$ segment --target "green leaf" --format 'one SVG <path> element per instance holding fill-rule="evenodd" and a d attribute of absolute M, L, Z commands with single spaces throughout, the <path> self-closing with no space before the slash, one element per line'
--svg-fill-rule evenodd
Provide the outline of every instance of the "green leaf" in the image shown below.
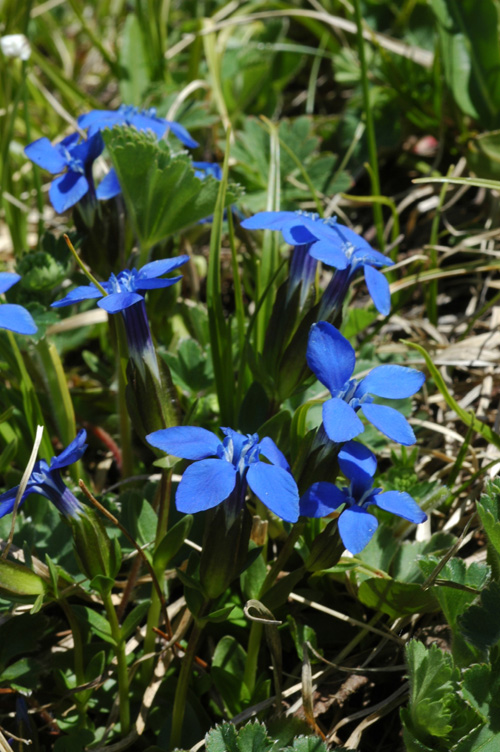
<path fill-rule="evenodd" d="M 203 617 L 203 623 L 208 622 L 216 623 L 220 623 L 226 621 L 229 616 L 235 608 L 235 604 L 234 604 L 216 610 Z"/>
<path fill-rule="evenodd" d="M 212 669 L 211 674 L 215 685 L 220 694 L 229 713 L 235 716 L 242 708 L 242 700 L 248 693 L 243 680 L 246 660 L 246 652 L 235 637 L 227 635 L 220 640 L 215 650 L 212 662 Z"/>
<path fill-rule="evenodd" d="M 236 728 L 233 724 L 225 723 L 223 725 L 217 726 L 208 733 L 206 739 L 206 744 L 207 752 L 239 752 L 237 741 L 237 733 Z"/>
<path fill-rule="evenodd" d="M 500 732 L 500 663 L 497 661 L 494 665 L 480 664 L 472 665 L 463 675 L 463 679 L 462 692 L 465 698 L 479 714 L 484 722 L 488 723 L 495 726 L 497 732 Z"/>
<path fill-rule="evenodd" d="M 122 74 L 119 83 L 121 101 L 129 105 L 140 106 L 150 82 L 150 74 L 147 57 L 140 25 L 136 15 L 132 13 L 127 13 L 124 26 L 121 35 L 121 45 L 118 59 Z"/>
<path fill-rule="evenodd" d="M 498 181 L 500 178 L 500 131 L 497 130 L 478 134 L 468 143 L 467 162 L 469 169 L 482 178 L 485 178 Z"/>
<path fill-rule="evenodd" d="M 482 0 L 479 6 L 475 0 L 431 0 L 431 6 L 437 18 L 442 54 L 445 79 L 458 105 L 463 113 L 475 118 L 488 128 L 498 125 L 498 116 L 500 109 L 500 80 L 497 75 L 500 64 L 500 46 L 498 34 L 498 9 L 494 0 Z"/>
<path fill-rule="evenodd" d="M 133 608 L 133 609 L 127 616 L 122 626 L 122 638 L 126 640 L 136 629 L 140 625 L 150 606 L 150 602 L 144 601 Z"/>
<path fill-rule="evenodd" d="M 19 563 L 4 559 L 0 559 L 0 596 L 9 600 L 25 602 L 32 602 L 35 596 L 43 595 L 47 591 L 47 586 L 43 579 L 37 574 L 27 567 Z"/>
<path fill-rule="evenodd" d="M 410 707 L 406 712 L 405 725 L 409 725 L 418 738 L 425 740 L 430 736 L 445 737 L 451 732 L 453 720 L 453 709 L 460 701 L 456 692 L 459 673 L 454 667 L 451 656 L 440 650 L 433 644 L 428 650 L 421 642 L 412 639 L 406 647 L 406 655 L 409 667 L 410 689 Z"/>
<path fill-rule="evenodd" d="M 477 504 L 477 510 L 490 544 L 493 548 L 498 556 L 500 556 L 500 480 L 496 479 L 489 483 L 484 493 Z"/>
<path fill-rule="evenodd" d="M 472 605 L 463 615 L 458 618 L 458 624 L 466 640 L 474 645 L 484 652 L 500 641 L 500 621 L 499 617 L 500 609 L 500 585 L 496 582 L 491 582 L 488 587 L 484 589 L 481 595 L 481 601 L 480 605 Z"/>
<path fill-rule="evenodd" d="M 479 590 L 485 586 L 489 577 L 489 567 L 479 563 L 472 563 L 468 568 L 463 559 L 452 558 L 444 566 L 439 574 L 440 586 L 434 586 L 433 593 L 438 600 L 449 625 L 454 629 L 459 615 L 463 613 L 469 604 L 475 600 L 477 593 L 453 587 L 453 584 L 458 584 Z M 430 576 L 440 562 L 439 557 L 429 556 L 418 561 L 419 565 L 426 578 Z M 445 581 L 450 581 L 450 586 L 446 586 Z"/>
<path fill-rule="evenodd" d="M 167 532 L 160 542 L 153 555 L 153 565 L 155 570 L 162 571 L 178 552 L 189 534 L 194 519 L 192 515 L 185 515 Z"/>
<path fill-rule="evenodd" d="M 367 606 L 376 610 L 380 610 L 395 619 L 404 614 L 426 613 L 438 610 L 438 604 L 432 591 L 423 591 L 420 585 L 379 578 L 369 578 L 361 583 L 358 593 L 359 600 Z"/>
<path fill-rule="evenodd" d="M 120 183 L 130 219 L 141 245 L 140 265 L 146 262 L 148 249 L 161 240 L 212 215 L 214 211 L 220 184 L 211 175 L 202 180 L 196 177 L 190 156 L 184 153 L 173 155 L 165 141 L 159 141 L 153 135 L 130 128 L 116 127 L 103 132 L 103 136 Z M 241 191 L 237 186 L 231 185 L 224 198 L 224 206 L 228 206 L 236 200 Z"/>

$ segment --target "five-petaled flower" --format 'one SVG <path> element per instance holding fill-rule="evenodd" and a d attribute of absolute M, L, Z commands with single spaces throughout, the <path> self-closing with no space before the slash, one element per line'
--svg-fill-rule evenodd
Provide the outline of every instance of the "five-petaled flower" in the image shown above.
<path fill-rule="evenodd" d="M 183 276 L 160 278 L 164 275 L 178 268 L 189 260 L 189 256 L 185 255 L 174 258 L 152 261 L 139 269 L 125 270 L 116 275 L 112 274 L 110 280 L 100 283 L 107 295 L 103 296 L 102 292 L 93 284 L 79 286 L 70 291 L 63 299 L 52 303 L 52 307 L 61 307 L 91 299 L 99 299 L 97 305 L 111 314 L 121 313 L 124 320 L 130 356 L 142 371 L 143 364 L 147 363 L 155 376 L 159 378 L 159 372 L 155 349 L 152 340 L 145 306 L 144 293 L 148 290 L 169 287 L 180 280 Z"/>
<path fill-rule="evenodd" d="M 358 380 L 352 377 L 355 365 L 355 352 L 350 344 L 332 324 L 322 321 L 311 327 L 307 351 L 307 363 L 320 382 L 328 388 L 332 396 L 323 404 L 322 413 L 324 427 L 329 439 L 338 443 L 349 441 L 364 431 L 363 423 L 356 413 L 361 410 L 369 422 L 391 439 L 403 445 L 412 445 L 416 440 L 412 429 L 404 417 L 395 408 L 373 403 L 373 396 L 390 399 L 400 399 L 410 397 L 419 390 L 425 379 L 424 374 L 414 369 L 397 365 L 382 365 L 374 368 L 365 378 Z"/>
<path fill-rule="evenodd" d="M 30 313 L 22 305 L 4 303 L 0 307 L 0 328 L 7 329 L 20 334 L 30 335 L 37 332 L 37 327 Z M 0 272 L 0 294 L 4 293 L 20 280 L 20 275 L 8 272 Z"/>
<path fill-rule="evenodd" d="M 315 482 L 300 499 L 300 515 L 310 517 L 325 517 L 345 504 L 338 521 L 338 528 L 341 539 L 347 550 L 354 554 L 359 553 L 368 543 L 377 529 L 378 521 L 367 509 L 372 505 L 417 524 L 425 521 L 427 516 L 407 492 L 391 491 L 381 493 L 382 489 L 372 487 L 377 464 L 372 452 L 360 443 L 352 441 L 344 445 L 338 456 L 339 465 L 342 472 L 350 481 L 350 485 L 341 489 L 329 482 Z"/>
<path fill-rule="evenodd" d="M 34 163 L 53 174 L 64 173 L 53 180 L 49 190 L 49 196 L 52 204 L 58 213 L 62 213 L 82 199 L 87 193 L 94 199 L 95 191 L 92 173 L 92 166 L 94 161 L 101 153 L 104 147 L 101 135 L 97 133 L 85 140 L 81 140 L 78 132 L 68 136 L 53 146 L 47 137 L 41 138 L 25 147 L 25 154 Z"/>
<path fill-rule="evenodd" d="M 394 264 L 391 260 L 371 247 L 364 239 L 351 229 L 338 223 L 336 218 L 322 219 L 318 214 L 298 211 L 278 211 L 276 212 L 260 212 L 242 222 L 242 226 L 248 229 L 265 229 L 281 231 L 285 241 L 294 247 L 290 270 L 289 285 L 289 296 L 302 282 L 301 305 L 304 302 L 309 286 L 313 282 L 318 260 L 338 270 L 325 292 L 321 315 L 328 316 L 331 308 L 342 304 L 348 284 L 358 269 L 363 268 L 368 290 L 377 309 L 386 316 L 390 310 L 390 293 L 387 279 L 376 268 Z"/>
<path fill-rule="evenodd" d="M 178 510 L 185 513 L 193 513 L 212 508 L 223 502 L 227 503 L 233 514 L 242 508 L 248 485 L 255 495 L 274 513 L 287 522 L 297 522 L 299 509 L 299 494 L 287 460 L 271 438 L 266 437 L 260 440 L 257 434 L 243 435 L 230 428 L 220 428 L 225 437 L 222 441 L 213 433 L 200 427 L 185 426 L 168 428 L 156 431 L 146 437 L 150 444 L 171 455 L 196 461 L 186 469 L 176 492 L 176 505 Z"/>
<path fill-rule="evenodd" d="M 61 469 L 79 460 L 83 455 L 87 447 L 86 440 L 86 431 L 82 429 L 62 453 L 51 459 L 50 465 L 43 459 L 36 462 L 30 476 L 25 490 L 21 498 L 19 505 L 23 504 L 27 497 L 31 494 L 41 495 L 49 499 L 63 515 L 70 518 L 79 516 L 82 511 L 83 507 L 63 481 L 60 473 Z M 19 487 L 17 486 L 0 495 L 0 518 L 12 512 Z"/>

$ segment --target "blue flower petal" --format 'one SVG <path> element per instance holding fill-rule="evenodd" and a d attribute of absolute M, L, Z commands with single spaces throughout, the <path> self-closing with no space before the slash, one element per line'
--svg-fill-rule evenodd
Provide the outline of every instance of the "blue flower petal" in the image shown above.
<path fill-rule="evenodd" d="M 257 213 L 251 217 L 247 218 L 241 222 L 241 226 L 248 230 L 268 229 L 280 231 L 285 224 L 295 218 L 295 213 L 290 211 L 265 211 Z"/>
<path fill-rule="evenodd" d="M 368 421 L 372 423 L 376 428 L 389 438 L 398 443 L 405 445 L 413 445 L 417 440 L 411 427 L 404 417 L 398 411 L 391 407 L 372 403 L 371 404 L 365 403 L 362 407 L 363 412 Z"/>
<path fill-rule="evenodd" d="M 320 240 L 310 245 L 309 254 L 314 258 L 329 266 L 331 266 L 337 269 L 345 269 L 349 264 L 349 260 L 343 251 L 327 240 Z"/>
<path fill-rule="evenodd" d="M 389 283 L 386 276 L 373 267 L 365 264 L 364 271 L 365 279 L 369 293 L 377 310 L 386 317 L 390 312 L 391 302 Z"/>
<path fill-rule="evenodd" d="M 115 111 L 101 110 L 94 110 L 79 116 L 77 120 L 78 124 L 81 129 L 86 129 L 92 126 L 94 130 L 108 127 L 111 128 L 117 124 L 125 124 L 125 116 L 119 110 Z"/>
<path fill-rule="evenodd" d="M 13 511 L 16 497 L 19 486 L 16 486 L 0 495 L 0 518 L 4 517 L 5 515 L 9 514 Z M 28 488 L 27 488 L 21 499 L 19 506 L 21 506 L 29 492 Z"/>
<path fill-rule="evenodd" d="M 231 440 L 233 443 L 234 450 L 233 455 L 240 456 L 244 446 L 248 439 L 248 437 L 233 429 L 229 427 L 221 427 L 220 429 L 224 436 Z M 253 437 L 257 443 L 258 441 L 258 437 L 255 433 Z"/>
<path fill-rule="evenodd" d="M 308 228 L 305 222 L 301 221 L 300 215 L 288 222 L 283 223 L 281 230 L 284 240 L 289 244 L 293 246 L 308 244 L 316 241 L 317 239 L 315 235 Z"/>
<path fill-rule="evenodd" d="M 323 422 L 327 434 L 330 439 L 335 442 L 340 443 L 346 442 L 354 438 L 364 431 L 364 427 L 362 422 L 352 407 L 342 399 L 338 398 L 333 398 L 324 403 L 322 411 Z"/>
<path fill-rule="evenodd" d="M 361 507 L 353 506 L 342 512 L 339 518 L 338 525 L 340 536 L 347 550 L 354 555 L 358 554 L 368 544 L 375 532 L 378 526 L 378 521 L 374 516 Z"/>
<path fill-rule="evenodd" d="M 121 187 L 115 170 L 112 168 L 102 180 L 96 190 L 96 195 L 99 200 L 108 200 L 115 197 L 121 193 Z"/>
<path fill-rule="evenodd" d="M 254 494 L 275 514 L 285 521 L 295 523 L 299 516 L 299 495 L 297 486 L 291 474 L 281 467 L 258 461 L 250 465 L 247 474 L 247 482 Z"/>
<path fill-rule="evenodd" d="M 49 197 L 52 204 L 57 213 L 62 213 L 75 204 L 89 191 L 89 185 L 85 175 L 75 172 L 69 172 L 55 179 L 52 183 L 49 190 Z"/>
<path fill-rule="evenodd" d="M 268 437 L 264 437 L 259 443 L 260 449 L 260 453 L 266 457 L 272 464 L 281 467 L 290 472 L 290 467 L 288 462 L 283 454 L 272 439 Z"/>
<path fill-rule="evenodd" d="M 132 115 L 128 118 L 131 125 L 139 131 L 152 131 L 158 139 L 161 139 L 167 130 L 167 122 L 140 112 Z"/>
<path fill-rule="evenodd" d="M 4 304 L 0 306 L 0 328 L 6 329 L 24 335 L 31 335 L 37 332 L 37 327 L 30 313 L 22 306 L 14 304 Z"/>
<path fill-rule="evenodd" d="M 136 280 L 135 289 L 138 291 L 154 289 L 158 289 L 167 288 L 180 281 L 183 278 L 182 275 L 179 276 L 162 279 L 146 279 L 142 280 L 138 279 Z"/>
<path fill-rule="evenodd" d="M 75 438 L 57 457 L 53 457 L 50 463 L 50 471 L 68 466 L 79 460 L 85 452 L 88 446 L 86 443 L 87 434 L 85 429 L 81 429 Z"/>
<path fill-rule="evenodd" d="M 26 156 L 33 162 L 44 169 L 54 174 L 61 172 L 67 168 L 67 161 L 56 147 L 52 145 L 48 138 L 43 137 L 25 147 L 24 151 Z"/>
<path fill-rule="evenodd" d="M 86 165 L 92 163 L 102 152 L 104 148 L 104 142 L 100 133 L 94 133 L 94 134 L 83 140 L 71 148 L 71 157 L 76 160 L 82 165 Z"/>
<path fill-rule="evenodd" d="M 309 336 L 307 351 L 307 363 L 316 376 L 332 393 L 337 390 L 342 389 L 353 373 L 355 364 L 355 352 L 350 344 L 334 326 L 323 321 L 312 326 Z"/>
<path fill-rule="evenodd" d="M 372 266 L 379 267 L 394 266 L 394 261 L 388 257 L 370 247 L 368 251 L 366 248 L 360 248 L 352 252 L 352 262 L 364 265 L 365 264 Z"/>
<path fill-rule="evenodd" d="M 195 148 L 199 146 L 198 142 L 192 138 L 188 131 L 183 126 L 176 122 L 172 121 L 165 121 L 168 127 L 181 143 L 190 148 Z"/>
<path fill-rule="evenodd" d="M 98 302 L 98 306 L 103 309 L 112 314 L 120 312 L 141 301 L 144 300 L 143 296 L 134 292 L 121 292 L 119 293 L 111 293 L 111 294 L 101 298 Z"/>
<path fill-rule="evenodd" d="M 365 446 L 359 442 L 350 441 L 341 448 L 338 457 L 339 465 L 342 472 L 346 477 L 352 480 L 356 478 L 359 471 L 371 478 L 374 477 L 377 467 L 377 463 L 375 455 Z"/>
<path fill-rule="evenodd" d="M 219 438 L 212 432 L 200 427 L 188 426 L 174 427 L 158 430 L 146 436 L 146 440 L 153 446 L 171 455 L 191 460 L 199 460 L 208 458 L 218 454 L 218 450 L 221 445 Z"/>
<path fill-rule="evenodd" d="M 300 499 L 300 515 L 314 518 L 323 517 L 328 515 L 335 510 L 346 501 L 346 494 L 332 483 L 326 482 L 317 482 L 312 485 Z"/>
<path fill-rule="evenodd" d="M 8 290 L 21 279 L 21 276 L 18 274 L 10 272 L 0 272 L 0 294 L 4 293 Z"/>
<path fill-rule="evenodd" d="M 417 524 L 424 522 L 427 518 L 426 513 L 421 509 L 413 498 L 407 492 L 389 491 L 375 496 L 373 500 L 376 505 L 381 509 L 396 515 Z"/>
<path fill-rule="evenodd" d="M 177 257 L 153 261 L 148 263 L 141 268 L 138 273 L 137 278 L 139 280 L 157 278 L 176 269 L 189 261 L 189 255 L 182 255 Z"/>
<path fill-rule="evenodd" d="M 421 372 L 414 369 L 397 365 L 382 365 L 374 368 L 359 384 L 356 390 L 355 396 L 359 398 L 365 394 L 372 394 L 380 397 L 392 399 L 401 399 L 409 397 L 415 394 L 421 387 L 425 380 L 425 375 Z"/>
<path fill-rule="evenodd" d="M 64 298 L 51 304 L 51 307 L 55 308 L 62 307 L 76 303 L 78 303 L 88 299 L 93 299 L 102 297 L 102 293 L 92 284 L 89 285 L 79 286 L 70 291 Z"/>
<path fill-rule="evenodd" d="M 204 459 L 189 466 L 185 471 L 176 493 L 176 506 L 179 511 L 185 513 L 194 513 L 212 508 L 216 506 L 227 498 L 234 489 L 236 482 L 236 470 L 232 464 L 221 459 Z"/>

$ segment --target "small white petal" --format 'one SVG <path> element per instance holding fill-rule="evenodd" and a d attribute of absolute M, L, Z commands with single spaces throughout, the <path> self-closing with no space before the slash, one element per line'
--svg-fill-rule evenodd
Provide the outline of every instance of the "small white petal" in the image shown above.
<path fill-rule="evenodd" d="M 28 60 L 31 54 L 30 43 L 24 34 L 11 34 L 0 37 L 0 48 L 6 57 L 19 58 L 24 61 Z"/>

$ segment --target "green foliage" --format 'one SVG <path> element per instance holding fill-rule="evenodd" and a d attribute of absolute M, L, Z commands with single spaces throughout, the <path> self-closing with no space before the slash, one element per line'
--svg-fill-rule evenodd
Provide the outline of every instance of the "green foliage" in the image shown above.
<path fill-rule="evenodd" d="M 288 741 L 280 742 L 279 735 L 272 733 L 272 738 L 265 725 L 257 722 L 250 722 L 238 730 L 232 723 L 225 723 L 217 726 L 208 733 L 206 739 L 207 752 L 272 752 L 311 752 L 326 752 L 327 748 L 324 742 L 317 736 L 297 736 L 290 745 Z M 331 752 L 350 752 L 344 748 L 334 747 Z"/>
<path fill-rule="evenodd" d="M 481 650 L 486 652 L 500 641 L 500 622 L 498 618 L 500 611 L 500 584 L 496 582 L 492 582 L 482 591 L 480 605 L 472 605 L 459 619 L 460 628 L 466 640 L 470 642 Z"/>
<path fill-rule="evenodd" d="M 500 63 L 500 44 L 497 32 L 498 22 L 498 5 L 492 0 L 483 0 L 479 6 L 472 0 L 432 0 L 431 5 L 437 18 L 443 64 L 446 81 L 460 110 L 465 114 L 479 121 L 488 128 L 498 127 L 500 116 L 500 81 L 497 74 Z"/>
<path fill-rule="evenodd" d="M 215 208 L 220 183 L 210 175 L 203 180 L 196 177 L 190 156 L 184 153 L 174 154 L 164 140 L 158 141 L 153 135 L 130 128 L 116 127 L 104 133 L 104 139 L 119 180 L 130 219 L 141 246 L 142 260 L 146 262 L 148 251 L 153 245 L 179 231 L 211 216 Z M 240 189 L 232 184 L 226 192 L 224 206 L 231 205 L 240 194 Z"/>

